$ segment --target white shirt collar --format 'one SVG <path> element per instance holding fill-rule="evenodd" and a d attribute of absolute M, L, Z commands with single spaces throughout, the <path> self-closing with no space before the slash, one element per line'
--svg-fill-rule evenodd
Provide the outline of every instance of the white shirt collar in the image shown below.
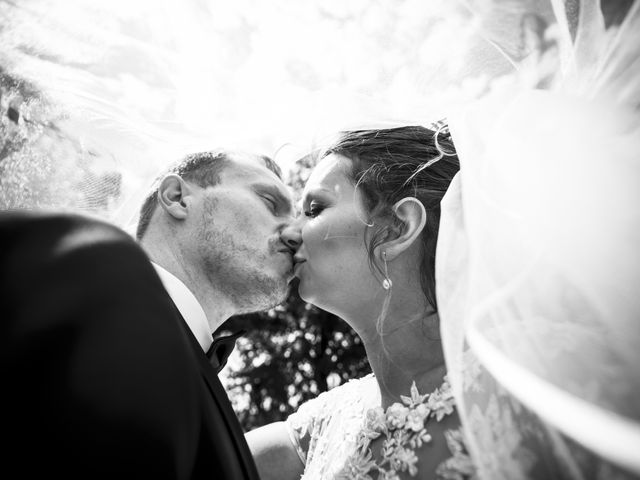
<path fill-rule="evenodd" d="M 212 334 L 205 312 L 195 296 L 182 281 L 159 265 L 151 261 L 165 288 L 203 350 L 207 353 L 213 341 Z"/>

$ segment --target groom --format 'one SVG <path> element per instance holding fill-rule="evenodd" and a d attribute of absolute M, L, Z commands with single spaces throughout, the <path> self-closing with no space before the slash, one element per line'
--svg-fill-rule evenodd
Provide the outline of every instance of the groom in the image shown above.
<path fill-rule="evenodd" d="M 66 478 L 258 479 L 257 473 L 239 425 L 215 372 L 223 365 L 235 337 L 214 343 L 212 335 L 230 315 L 268 308 L 284 299 L 291 273 L 293 245 L 284 243 L 280 234 L 291 219 L 291 199 L 279 176 L 279 170 L 270 159 L 241 153 L 207 152 L 188 156 L 158 182 L 142 207 L 137 236 L 146 253 L 125 233 L 103 222 L 73 215 L 6 212 L 0 215 L 0 290 L 3 296 L 2 334 L 3 430 L 6 448 L 2 467 L 25 479 L 60 474 Z"/>

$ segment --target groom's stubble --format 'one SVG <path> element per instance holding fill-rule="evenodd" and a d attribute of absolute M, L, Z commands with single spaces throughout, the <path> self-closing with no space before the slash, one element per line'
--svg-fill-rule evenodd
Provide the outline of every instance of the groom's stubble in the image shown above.
<path fill-rule="evenodd" d="M 275 249 L 273 242 L 263 238 L 257 241 L 243 234 L 243 228 L 226 226 L 216 222 L 216 215 L 218 211 L 218 203 L 215 197 L 207 197 L 203 210 L 198 241 L 205 274 L 210 284 L 231 299 L 237 309 L 237 314 L 249 313 L 268 309 L 284 301 L 288 292 L 287 278 L 268 272 L 266 268 Z"/>

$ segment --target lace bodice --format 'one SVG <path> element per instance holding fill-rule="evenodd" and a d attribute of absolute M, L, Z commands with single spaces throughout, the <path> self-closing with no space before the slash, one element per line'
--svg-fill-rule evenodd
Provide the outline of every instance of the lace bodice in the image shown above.
<path fill-rule="evenodd" d="M 349 479 L 398 478 L 393 476 L 379 476 L 369 454 L 369 443 L 374 437 L 372 429 L 380 419 L 384 430 L 385 414 L 380 407 L 380 392 L 375 377 L 371 374 L 360 379 L 350 381 L 319 396 L 303 405 L 287 419 L 286 424 L 293 443 L 305 467 L 301 480 L 318 480 Z M 471 477 L 473 467 L 464 447 L 462 430 L 447 430 L 445 437 L 452 456 L 438 468 L 438 478 L 463 480 Z M 412 396 L 416 406 L 423 399 L 422 407 L 413 412 L 424 411 L 425 426 L 428 417 L 433 417 L 433 421 L 440 421 L 442 416 L 452 412 L 454 407 L 452 396 L 437 391 L 433 394 L 420 396 L 415 389 L 410 397 L 405 397 L 407 406 L 411 403 Z M 384 457 L 392 463 L 405 466 L 410 474 L 416 475 L 415 469 L 408 469 L 413 453 L 410 444 L 432 441 L 425 428 L 413 431 L 407 426 L 406 450 L 398 451 L 409 463 L 393 455 Z M 397 424 L 398 415 L 403 407 L 400 403 L 390 406 L 386 413 L 387 424 Z M 401 429 L 387 435 L 397 438 Z"/>

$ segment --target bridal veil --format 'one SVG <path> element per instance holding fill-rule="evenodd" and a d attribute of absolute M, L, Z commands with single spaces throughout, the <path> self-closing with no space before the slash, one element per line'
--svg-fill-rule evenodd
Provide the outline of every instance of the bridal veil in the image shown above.
<path fill-rule="evenodd" d="M 477 5 L 490 19 L 486 32 L 505 53 L 511 45 L 500 30 L 519 8 L 522 27 L 533 26 L 535 49 L 515 64 L 517 72 L 496 82 L 486 95 L 450 116 L 451 131 L 459 154 L 462 169 L 444 200 L 436 269 L 442 332 L 450 378 L 480 478 L 502 479 L 535 478 L 599 479 L 640 477 L 640 371 L 640 296 L 640 258 L 637 253 L 640 236 L 640 33 L 640 2 L 580 1 L 543 3 L 517 2 Z"/>

